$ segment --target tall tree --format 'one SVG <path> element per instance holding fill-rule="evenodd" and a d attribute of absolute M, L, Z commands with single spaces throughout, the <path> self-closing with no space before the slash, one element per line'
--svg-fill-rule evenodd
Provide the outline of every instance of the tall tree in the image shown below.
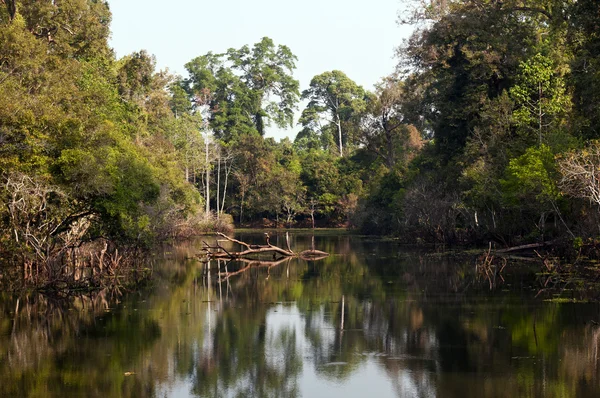
<path fill-rule="evenodd" d="M 367 104 L 366 111 L 361 123 L 361 140 L 367 149 L 375 153 L 382 158 L 390 170 L 394 167 L 398 158 L 402 156 L 406 159 L 410 158 L 409 153 L 413 150 L 421 148 L 422 142 L 419 131 L 412 125 L 407 123 L 408 118 L 404 116 L 405 111 L 403 108 L 407 97 L 405 83 L 394 76 L 389 76 L 377 85 L 375 93 L 370 95 Z"/>
<path fill-rule="evenodd" d="M 558 129 L 570 109 L 570 99 L 566 94 L 564 79 L 558 74 L 556 66 L 550 57 L 538 53 L 529 59 L 521 63 L 520 70 L 516 83 L 509 91 L 517 107 L 513 114 L 516 125 L 525 132 L 532 131 L 537 135 L 539 145 L 542 144 L 545 134 L 552 129 Z"/>
<path fill-rule="evenodd" d="M 309 101 L 307 107 L 303 110 L 300 122 L 305 128 L 316 125 L 323 125 L 322 131 L 328 127 L 333 128 L 336 133 L 340 158 L 344 155 L 344 142 L 348 143 L 349 137 L 350 124 L 365 107 L 365 93 L 362 87 L 358 85 L 338 69 L 315 76 L 311 81 L 309 88 L 303 91 L 302 98 Z M 326 124 L 320 123 L 321 118 L 325 120 Z"/>
<path fill-rule="evenodd" d="M 226 53 L 220 54 L 209 53 L 194 59 L 185 65 L 190 76 L 187 82 L 188 89 L 191 94 L 205 92 L 211 96 L 210 105 L 212 110 L 211 125 L 217 137 L 228 141 L 237 136 L 247 133 L 257 132 L 263 136 L 266 128 L 273 123 L 281 128 L 293 125 L 293 113 L 299 100 L 299 82 L 292 77 L 295 66 L 296 58 L 287 46 L 282 45 L 276 46 L 270 38 L 265 37 L 251 48 L 247 46 L 237 49 L 229 49 Z"/>

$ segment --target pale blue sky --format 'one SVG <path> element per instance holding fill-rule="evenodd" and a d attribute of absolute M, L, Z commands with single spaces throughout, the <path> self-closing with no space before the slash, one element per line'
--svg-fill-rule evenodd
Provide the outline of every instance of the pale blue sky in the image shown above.
<path fill-rule="evenodd" d="M 352 79 L 367 89 L 371 89 L 379 79 L 393 72 L 395 65 L 394 50 L 409 33 L 408 28 L 396 25 L 397 12 L 401 5 L 401 0 L 373 0 L 369 1 L 339 0 L 301 0 L 292 2 L 283 0 L 169 0 L 108 0 L 113 14 L 111 43 L 118 57 L 143 49 L 156 56 L 158 67 L 185 76 L 184 64 L 193 58 L 211 51 L 217 53 L 255 43 L 265 36 L 272 38 L 276 44 L 286 44 L 298 58 L 297 68 L 293 75 L 300 81 L 301 90 L 306 88 L 314 75 L 335 69 L 342 70 Z M 266 135 L 281 138 L 287 135 L 293 139 L 298 129 L 283 131 L 271 128 Z"/>

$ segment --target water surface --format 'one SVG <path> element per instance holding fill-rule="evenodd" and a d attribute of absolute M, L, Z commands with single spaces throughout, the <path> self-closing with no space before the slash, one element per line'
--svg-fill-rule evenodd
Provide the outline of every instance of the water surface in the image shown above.
<path fill-rule="evenodd" d="M 331 232 L 316 234 L 315 247 L 332 253 L 328 259 L 312 262 L 294 259 L 276 264 L 203 263 L 194 258 L 205 239 L 160 250 L 152 262 L 155 282 L 141 292 L 126 295 L 108 289 L 95 295 L 59 298 L 33 294 L 0 296 L 0 396 L 18 397 L 354 397 L 600 397 L 598 358 L 600 307 L 596 302 L 571 302 L 582 297 L 579 280 L 561 280 L 551 275 L 542 275 L 537 267 L 510 267 L 494 280 L 476 272 L 474 260 L 411 249 L 390 240 L 379 240 Z M 294 251 L 311 247 L 310 232 L 298 231 L 290 237 Z M 260 244 L 264 239 L 262 233 L 242 232 L 236 237 Z M 282 233 L 273 233 L 271 242 L 285 247 Z M 546 301 L 559 295 L 563 300 Z"/>

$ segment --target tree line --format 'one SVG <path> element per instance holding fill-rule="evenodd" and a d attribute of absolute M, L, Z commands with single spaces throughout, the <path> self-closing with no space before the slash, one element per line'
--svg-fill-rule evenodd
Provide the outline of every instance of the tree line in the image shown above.
<path fill-rule="evenodd" d="M 442 242 L 496 240 L 505 244 L 565 235 L 580 242 L 597 234 L 600 196 L 595 169 L 600 162 L 598 90 L 599 70 L 598 6 L 591 0 L 507 0 L 413 1 L 400 13 L 399 23 L 414 25 L 414 34 L 397 49 L 398 66 L 369 92 L 340 70 L 326 71 L 314 77 L 303 91 L 293 75 L 297 58 L 288 47 L 266 37 L 254 44 L 199 56 L 186 63 L 187 77 L 156 70 L 155 57 L 142 50 L 118 59 L 106 41 L 110 33 L 110 11 L 106 2 L 94 0 L 40 1 L 1 0 L 0 15 L 0 194 L 1 252 L 38 264 L 64 258 L 67 249 L 102 240 L 145 246 L 156 240 L 227 227 L 232 220 L 241 225 L 300 226 L 352 226 L 369 233 L 401 235 L 411 239 Z M 264 138 L 269 127 L 292 128 L 295 112 L 303 102 L 295 140 Z"/>
<path fill-rule="evenodd" d="M 268 37 L 253 46 L 202 56 L 185 65 L 190 75 L 179 84 L 192 100 L 189 110 L 200 104 L 212 110 L 208 123 L 218 141 L 233 151 L 234 172 L 229 191 L 228 210 L 240 222 L 265 219 L 300 225 L 350 225 L 368 233 L 401 235 L 407 238 L 438 242 L 485 242 L 492 240 L 505 244 L 567 236 L 578 245 L 598 234 L 599 189 L 595 169 L 600 163 L 598 138 L 599 6 L 592 1 L 463 0 L 459 1 L 412 1 L 400 13 L 399 23 L 414 25 L 414 34 L 397 48 L 398 67 L 368 92 L 340 70 L 327 71 L 314 77 L 302 92 L 291 78 L 295 59 L 286 46 L 275 46 Z M 265 125 L 291 125 L 291 107 L 299 99 L 306 101 L 298 123 L 302 128 L 293 141 L 263 139 Z M 199 100 L 192 97 L 200 92 L 208 93 Z"/>

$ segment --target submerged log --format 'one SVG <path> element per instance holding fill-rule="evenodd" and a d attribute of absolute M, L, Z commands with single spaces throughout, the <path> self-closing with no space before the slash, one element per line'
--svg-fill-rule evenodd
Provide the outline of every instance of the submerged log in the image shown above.
<path fill-rule="evenodd" d="M 266 245 L 253 245 L 230 237 L 220 232 L 216 234 L 231 242 L 236 243 L 247 249 L 240 251 L 229 251 L 217 242 L 216 246 L 210 246 L 205 241 L 203 250 L 210 258 L 237 259 L 247 258 L 252 255 L 269 253 L 273 254 L 274 261 L 278 254 L 284 258 L 296 257 L 307 260 L 318 260 L 329 256 L 329 253 L 314 249 L 314 248 L 297 253 L 291 250 L 289 243 L 289 236 L 286 236 L 287 250 L 271 244 L 269 234 L 265 233 Z"/>
<path fill-rule="evenodd" d="M 560 241 L 560 239 L 554 239 L 554 240 L 536 243 L 521 245 L 503 249 L 499 249 L 495 251 L 497 254 L 506 253 L 517 251 L 529 249 L 541 248 L 542 247 L 550 246 Z"/>

